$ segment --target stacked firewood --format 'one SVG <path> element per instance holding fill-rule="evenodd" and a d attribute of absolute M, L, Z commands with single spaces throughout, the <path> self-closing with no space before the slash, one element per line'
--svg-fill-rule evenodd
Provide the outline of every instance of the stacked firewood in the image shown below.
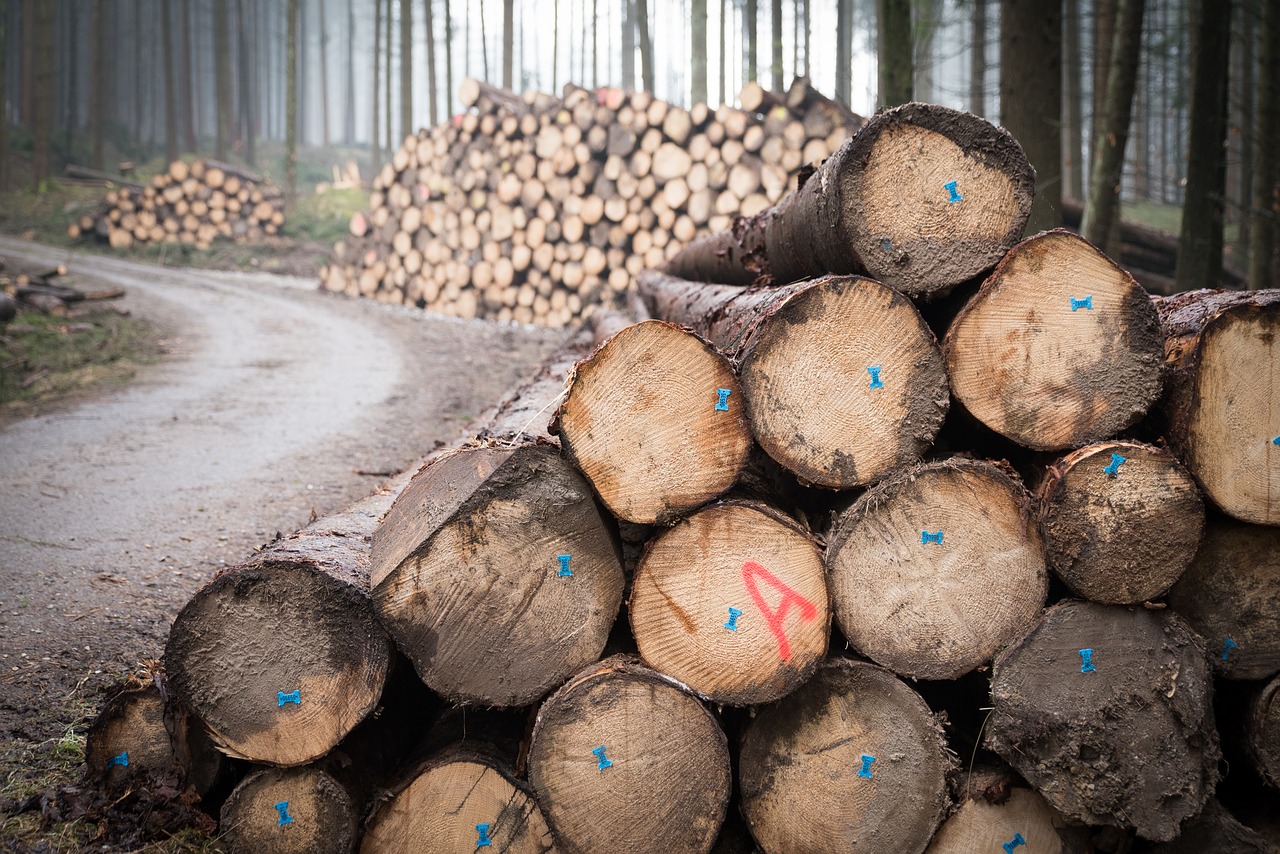
<path fill-rule="evenodd" d="M 253 242 L 278 233 L 284 222 L 283 193 L 258 175 L 224 163 L 197 159 L 193 162 L 173 161 L 165 172 L 155 175 L 149 185 L 123 183 L 108 192 L 97 212 L 82 216 L 68 227 L 69 238 L 93 237 L 119 249 L 147 243 L 177 243 L 208 250 L 216 240 L 229 239 L 238 242 Z"/>
<path fill-rule="evenodd" d="M 659 266 L 701 233 L 729 228 L 735 216 L 756 214 L 784 196 L 800 168 L 821 162 L 861 125 L 861 119 L 815 91 L 800 77 L 786 94 L 765 93 L 753 84 L 742 91 L 747 110 L 698 104 L 687 110 L 642 93 L 568 86 L 562 99 L 530 91 L 521 96 L 468 78 L 460 89 L 463 103 L 473 109 L 447 123 L 409 137 L 375 179 L 368 212 L 357 213 L 320 277 L 327 290 L 423 307 L 443 314 L 562 326 L 579 319 L 592 304 L 615 301 L 641 269 Z"/>
<path fill-rule="evenodd" d="M 578 338 L 491 414 L 480 436 L 434 457 L 346 513 L 320 521 L 213 580 L 177 615 L 165 653 L 172 704 L 199 720 L 221 754 L 254 764 L 221 809 L 222 827 L 234 850 L 389 851 L 431 840 L 433 851 L 972 852 L 1271 851 L 1276 837 L 1240 823 L 1268 817 L 1263 787 L 1280 780 L 1280 426 L 1280 307 L 1280 292 L 1201 291 L 1157 300 L 1087 241 L 1061 229 L 1023 239 L 1035 175 L 1014 139 L 975 116 L 914 103 L 878 114 L 782 202 L 690 246 L 637 280 L 644 306 L 594 316 L 595 342 Z M 128 737 L 115 735 L 99 773 L 127 779 Z"/>

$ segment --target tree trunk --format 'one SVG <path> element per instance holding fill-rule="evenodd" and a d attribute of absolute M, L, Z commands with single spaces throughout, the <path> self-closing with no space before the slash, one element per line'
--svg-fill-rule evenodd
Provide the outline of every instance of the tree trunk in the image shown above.
<path fill-rule="evenodd" d="M 1062 16 L 1060 3 L 1039 5 L 1013 0 L 1002 0 L 1000 8 L 1000 107 L 1002 124 L 1021 144 L 1037 174 L 1037 192 L 1027 230 L 1034 233 L 1061 226 L 1062 166 L 1062 78 L 1061 64 Z"/>
<path fill-rule="evenodd" d="M 351 792 L 329 773 L 317 766 L 289 769 L 267 768 L 250 773 L 234 790 L 222 808 L 220 819 L 224 840 L 231 851 L 261 851 L 278 850 L 282 829 L 287 829 L 289 836 L 289 850 L 313 852 L 317 854 L 344 854 L 353 850 L 358 839 L 359 807 Z"/>
<path fill-rule="evenodd" d="M 560 847 L 567 851 L 674 851 L 705 854 L 711 849 L 726 813 L 731 790 L 730 760 L 726 736 L 715 716 L 685 687 L 625 656 L 614 656 L 580 672 L 542 704 L 534 726 L 528 756 L 529 780 Z"/>
<path fill-rule="evenodd" d="M 783 60 L 782 13 L 782 0 L 771 0 L 771 32 L 772 38 L 771 69 L 772 89 L 778 92 L 784 91 L 786 84 L 784 78 Z"/>
<path fill-rule="evenodd" d="M 354 43 L 356 30 L 354 8 L 354 0 L 347 0 L 346 68 L 344 95 L 343 136 L 344 143 L 348 146 L 354 146 L 356 138 L 355 123 L 356 100 L 355 91 L 355 50 Z"/>
<path fill-rule="evenodd" d="M 433 0 L 424 0 L 424 15 L 425 23 L 428 101 L 430 126 L 434 128 L 439 122 L 438 95 L 438 85 L 437 74 L 434 2 Z"/>
<path fill-rule="evenodd" d="M 256 141 L 257 131 L 254 105 L 256 100 L 255 95 L 258 82 L 254 73 L 254 60 L 252 52 L 248 18 L 245 13 L 245 0 L 237 0 L 237 15 L 239 23 L 239 51 L 238 49 L 242 122 L 241 130 L 244 143 L 243 156 L 247 165 L 252 168 L 256 166 Z"/>
<path fill-rule="evenodd" d="M 384 13 L 384 41 L 386 56 L 384 71 L 385 84 L 384 89 L 384 143 L 386 151 L 389 157 L 398 147 L 394 140 L 393 132 L 392 97 L 393 86 L 392 79 L 394 52 L 392 44 L 393 24 L 393 6 L 394 0 L 386 0 L 386 7 Z"/>
<path fill-rule="evenodd" d="M 878 79 L 878 106 L 885 107 L 908 103 L 913 100 L 913 58 L 911 8 L 910 0 L 877 0 L 878 30 L 877 53 Z"/>
<path fill-rule="evenodd" d="M 1065 59 L 1062 115 L 1064 139 L 1064 194 L 1067 198 L 1082 202 L 1084 198 L 1084 176 L 1082 94 L 1082 59 L 1080 43 L 1081 23 L 1080 0 L 1066 0 L 1064 18 L 1064 41 L 1063 54 Z"/>
<path fill-rule="evenodd" d="M 1280 216 L 1280 157 L 1273 142 L 1280 133 L 1280 3 L 1262 2 L 1262 21 L 1259 33 L 1259 67 L 1257 83 L 1255 139 L 1262 141 L 1256 148 L 1252 201 L 1253 219 L 1250 238 L 1248 284 L 1253 289 L 1273 288 L 1280 284 L 1280 263 L 1277 259 L 1277 220 Z"/>
<path fill-rule="evenodd" d="M 969 413 L 996 432 L 1024 446 L 1039 450 L 1060 450 L 1106 439 L 1138 422 L 1160 395 L 1162 341 L 1159 320 L 1147 295 L 1130 275 L 1083 239 L 1062 229 L 1034 236 L 1014 247 L 952 322 L 942 343 L 953 392 Z"/>
<path fill-rule="evenodd" d="M 602 515 L 587 484 L 551 447 L 509 443 L 459 451 L 423 468 L 374 533 L 372 563 L 373 599 L 383 622 L 430 689 L 455 702 L 514 707 L 531 703 L 601 653 L 621 600 L 623 578 L 610 524 Z M 460 584 L 460 579 L 487 578 L 483 585 Z"/>
<path fill-rule="evenodd" d="M 514 0 L 504 0 L 503 9 L 503 61 L 502 86 L 509 90 L 513 88 L 514 36 Z"/>
<path fill-rule="evenodd" d="M 399 21 L 400 31 L 400 89 L 399 93 L 400 105 L 400 138 L 405 137 L 415 132 L 413 121 L 413 59 L 412 0 L 400 0 L 400 17 Z M 394 142 L 389 140 L 394 147 Z"/>
<path fill-rule="evenodd" d="M 328 47 L 328 37 L 326 7 L 328 0 L 318 0 L 319 20 L 319 54 L 320 62 L 319 75 L 321 106 L 321 117 L 322 131 L 321 138 L 322 146 L 327 150 L 330 146 L 329 80 Z"/>
<path fill-rule="evenodd" d="M 637 17 L 636 22 L 639 33 L 639 48 L 641 57 L 642 77 L 643 90 L 650 93 L 654 92 L 655 86 L 653 51 L 649 27 L 648 0 L 636 0 Z"/>
<path fill-rule="evenodd" d="M 161 3 L 161 9 L 164 67 L 166 162 L 177 160 L 178 152 L 177 125 L 175 87 L 175 69 L 173 59 L 172 41 L 173 37 L 171 19 L 170 3 Z M 96 0 L 95 11 L 100 1 Z M 99 164 L 96 168 L 101 168 Z"/>
<path fill-rule="evenodd" d="M 187 151 L 194 153 L 197 149 L 196 118 L 198 111 L 198 101 L 194 91 L 194 79 L 196 75 L 196 54 L 193 50 L 190 9 L 195 0 L 186 0 L 182 6 L 182 18 L 183 94 L 183 107 L 185 147 Z M 95 92 L 101 84 L 106 72 L 95 72 Z M 101 168 L 100 162 L 94 168 Z M 100 161 L 100 151 L 97 156 Z M 100 110 L 105 108 L 104 104 Z"/>
<path fill-rule="evenodd" d="M 1110 53 L 1113 58 L 1107 76 L 1105 105 L 1099 130 L 1095 131 L 1089 195 L 1081 231 L 1083 236 L 1109 254 L 1116 254 L 1112 233 L 1117 232 L 1120 215 L 1120 184 L 1141 46 L 1142 20 L 1145 0 L 1118 0 L 1117 25 Z M 1095 128 L 1100 125 L 1095 117 Z"/>
<path fill-rule="evenodd" d="M 553 42 L 552 49 L 552 83 L 551 88 L 553 92 L 557 91 L 559 48 L 559 19 L 558 14 L 559 0 L 553 0 L 552 5 L 553 18 L 552 25 L 553 32 L 552 33 Z"/>
<path fill-rule="evenodd" d="M 936 100 L 934 85 L 934 43 L 936 34 L 941 24 L 942 0 L 909 0 L 914 19 L 912 24 L 913 80 L 913 99 L 926 102 L 932 102 Z"/>
<path fill-rule="evenodd" d="M 381 19 L 383 4 L 382 0 L 374 0 L 375 12 L 372 79 L 373 83 L 373 93 L 371 109 L 371 168 L 374 175 L 380 170 L 382 150 L 379 123 L 379 112 L 381 57 L 382 42 L 381 37 L 382 23 Z"/>
<path fill-rule="evenodd" d="M 286 119 L 285 142 L 285 164 L 286 200 L 290 206 L 295 202 L 297 193 L 297 147 L 298 93 L 297 66 L 298 0 L 287 0 L 287 34 L 285 63 L 286 67 L 286 85 L 285 108 Z"/>
<path fill-rule="evenodd" d="M 741 809 L 757 841 L 765 851 L 816 852 L 836 850 L 923 851 L 948 806 L 945 776 L 951 766 L 940 724 L 920 696 L 892 674 L 869 663 L 836 658 L 824 663 L 810 681 L 777 703 L 761 708 L 744 728 L 739 766 Z"/>
<path fill-rule="evenodd" d="M 719 37 L 718 97 L 721 104 L 728 103 L 726 69 L 727 65 L 726 54 L 728 44 L 727 35 L 727 19 L 726 0 L 720 0 Z"/>
<path fill-rule="evenodd" d="M 852 0 L 837 0 L 836 43 L 835 47 L 836 65 L 835 99 L 846 108 L 851 102 L 851 66 L 853 19 Z"/>
<path fill-rule="evenodd" d="M 1087 824 L 1135 828 L 1140 836 L 1160 842 L 1176 838 L 1183 821 L 1197 814 L 1211 794 L 1218 776 L 1219 750 L 1212 705 L 1212 675 L 1202 640 L 1179 618 L 1168 612 L 1121 608 L 1069 600 L 1051 608 L 1030 632 L 1003 652 L 994 665 L 991 694 L 994 710 L 987 724 L 986 743 L 1033 785 L 1054 807 L 1068 817 Z"/>
<path fill-rule="evenodd" d="M 752 439 L 740 388 L 728 361 L 711 345 L 676 327 L 657 321 L 648 321 L 625 328 L 575 368 L 551 428 L 560 435 L 565 456 L 588 478 L 597 494 L 614 515 L 631 522 L 667 524 L 722 493 L 734 483 L 746 464 Z M 655 387 L 668 389 L 658 400 L 644 390 Z"/>
<path fill-rule="evenodd" d="M 1081 448 L 1051 464 L 1037 490 L 1037 507 L 1046 542 L 1046 553 L 1056 574 L 1078 595 L 1103 604 L 1138 604 L 1162 597 L 1192 561 L 1204 529 L 1204 504 L 1192 477 L 1168 450 L 1129 441 L 1109 441 Z"/>
<path fill-rule="evenodd" d="M 858 652 L 911 679 L 955 679 L 983 665 L 1038 617 L 1048 592 L 1048 578 L 1039 530 L 1026 524 L 1032 501 L 1021 483 L 996 464 L 955 458 L 908 469 L 872 488 L 834 522 L 826 555 L 834 613 L 846 637 Z M 962 614 L 951 607 L 948 591 L 963 589 L 966 604 Z"/>
<path fill-rule="evenodd" d="M 636 0 L 622 0 L 622 34 L 621 38 L 622 50 L 621 62 L 622 66 L 622 88 L 626 90 L 635 90 L 635 55 L 636 51 L 634 13 Z"/>
<path fill-rule="evenodd" d="M 646 545 L 635 574 L 628 609 L 632 631 L 645 662 L 718 704 L 753 705 L 778 699 L 805 682 L 827 651 L 830 618 L 821 552 L 808 532 L 770 506 L 747 501 L 719 502 L 689 515 L 677 526 L 660 533 Z"/>
<path fill-rule="evenodd" d="M 1197 7 L 1193 69 L 1193 85 L 1189 133 L 1187 176 L 1177 263 L 1177 289 L 1183 291 L 1220 285 L 1222 267 L 1226 157 L 1225 147 L 1231 13 L 1230 2 L 1200 0 Z"/>
<path fill-rule="evenodd" d="M 90 65 L 92 76 L 89 95 L 91 149 L 90 166 L 100 171 L 103 167 L 103 136 L 104 124 L 106 69 L 107 64 L 104 14 L 103 7 L 105 0 L 93 0 L 91 23 L 92 32 Z M 0 110 L 0 155 L 7 151 L 7 110 Z M 5 187 L 5 159 L 0 156 L 0 188 Z M 0 62 L 0 83 L 3 83 L 4 63 Z M 7 15 L 0 14 L 0 27 L 4 26 Z"/>
<path fill-rule="evenodd" d="M 1268 526 L 1258 526 L 1222 520 L 1208 527 L 1199 551 L 1190 567 L 1168 594 L 1169 606 L 1205 638 L 1216 674 L 1229 679 L 1267 679 L 1280 672 L 1280 617 L 1272 606 L 1280 594 L 1280 529 Z"/>
<path fill-rule="evenodd" d="M 1156 300 L 1165 335 L 1166 379 L 1162 410 L 1164 435 L 1210 499 L 1227 513 L 1246 522 L 1280 525 L 1280 479 L 1273 474 L 1280 463 L 1280 443 L 1276 443 L 1276 406 L 1280 398 L 1280 378 L 1257 367 L 1275 364 L 1280 357 L 1280 292 L 1199 291 Z"/>
<path fill-rule="evenodd" d="M 830 272 L 867 274 L 912 297 L 932 298 L 991 268 L 1021 236 L 1033 201 L 1034 173 L 1012 136 L 977 117 L 934 105 L 912 104 L 879 113 L 820 166 L 815 174 L 775 206 L 736 224 L 733 230 L 695 241 L 671 259 L 666 271 L 681 278 L 739 284 L 793 281 Z M 939 187 L 938 175 L 952 179 Z M 934 200 L 948 202 L 940 212 Z"/>
<path fill-rule="evenodd" d="M 484 0 L 479 0 L 478 10 L 483 74 L 486 81 L 491 80 L 490 72 L 486 26 L 486 21 Z M 555 33 L 555 37 L 558 38 L 558 22 L 554 27 Z M 558 12 L 558 0 L 555 1 L 555 11 Z M 553 91 L 556 87 L 553 84 Z"/>
<path fill-rule="evenodd" d="M 987 0 L 973 0 L 973 10 L 972 14 L 969 103 L 968 109 L 976 115 L 984 116 L 986 111 L 985 87 L 987 70 L 986 49 L 987 11 Z"/>
<path fill-rule="evenodd" d="M 691 328 L 734 357 L 739 367 L 745 407 L 757 442 L 773 459 L 808 482 L 841 490 L 873 482 L 899 467 L 915 463 L 934 440 L 948 406 L 947 383 L 936 342 L 913 305 L 901 295 L 874 281 L 853 277 L 828 277 L 773 289 L 743 289 L 730 286 L 700 286 L 651 271 L 642 272 L 637 284 L 655 316 Z M 837 359 L 831 356 L 835 347 L 859 354 L 857 358 Z M 816 410 L 811 404 L 816 395 L 827 403 Z"/>
<path fill-rule="evenodd" d="M 35 54 L 34 62 L 33 149 L 32 161 L 33 175 L 33 188 L 38 192 L 44 192 L 44 182 L 51 175 L 53 120 L 54 81 L 54 4 L 49 2 L 36 3 L 33 38 Z"/>
<path fill-rule="evenodd" d="M 692 0 L 691 39 L 691 104 L 707 103 L 707 89 L 707 0 Z"/>
<path fill-rule="evenodd" d="M 445 111 L 447 116 L 453 115 L 453 71 L 452 54 L 453 34 L 451 18 L 451 9 L 450 0 L 444 0 L 445 28 L 445 84 L 446 88 Z"/>
<path fill-rule="evenodd" d="M 232 93 L 231 89 L 230 46 L 230 29 L 229 0 L 213 0 L 213 29 L 215 64 L 216 127 L 215 158 L 224 162 L 227 158 L 230 137 Z"/>

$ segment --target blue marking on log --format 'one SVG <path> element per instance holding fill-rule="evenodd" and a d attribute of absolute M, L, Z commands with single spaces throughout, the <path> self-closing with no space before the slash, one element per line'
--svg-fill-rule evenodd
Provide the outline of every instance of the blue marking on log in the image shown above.
<path fill-rule="evenodd" d="M 1082 660 L 1081 673 L 1096 672 L 1096 668 L 1092 661 L 1093 649 L 1089 648 L 1079 649 L 1079 654 Z"/>

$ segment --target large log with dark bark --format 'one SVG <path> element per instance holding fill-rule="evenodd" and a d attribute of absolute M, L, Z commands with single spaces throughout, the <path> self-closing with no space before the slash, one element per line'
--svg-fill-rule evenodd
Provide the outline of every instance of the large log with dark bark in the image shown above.
<path fill-rule="evenodd" d="M 710 852 L 725 816 L 731 789 L 729 754 L 726 737 L 717 719 L 687 688 L 625 656 L 611 657 L 578 674 L 543 703 L 538 712 L 529 749 L 529 781 L 556 837 L 557 850 L 573 854 L 611 854 L 622 851 L 650 854 Z"/>
<path fill-rule="evenodd" d="M 1237 292 L 1200 290 L 1156 301 L 1165 337 L 1164 357 L 1168 372 L 1167 389 L 1160 408 L 1167 439 L 1201 485 L 1207 497 L 1228 514 L 1247 522 L 1280 526 L 1280 372 L 1263 368 L 1280 362 L 1280 290 Z"/>
<path fill-rule="evenodd" d="M 874 482 L 898 468 L 917 462 L 933 442 L 948 409 L 947 382 L 936 340 L 913 305 L 898 292 L 865 278 L 834 275 L 781 288 L 749 289 L 723 285 L 701 285 L 648 270 L 638 278 L 638 286 L 654 316 L 692 328 L 736 359 L 751 427 L 759 444 L 773 459 L 809 483 L 842 490 Z"/>
<path fill-rule="evenodd" d="M 1049 561 L 1056 574 L 1079 596 L 1105 604 L 1131 604 L 1159 598 L 1174 584 L 1194 558 L 1205 525 L 1203 503 L 1198 488 L 1186 470 L 1167 449 L 1130 441 L 1110 441 L 1087 446 L 1056 461 L 1047 470 L 1037 490 L 1038 509 Z"/>
<path fill-rule="evenodd" d="M 1066 600 L 1050 609 L 1027 634 L 1009 646 L 995 662 L 992 685 L 993 711 L 986 728 L 986 743 L 1021 774 L 1059 811 L 1078 822 L 1132 828 L 1145 838 L 1162 842 L 1176 838 L 1184 821 L 1198 814 L 1212 793 L 1218 777 L 1219 748 L 1212 707 L 1212 672 L 1202 639 L 1173 613 Z"/>
<path fill-rule="evenodd" d="M 832 854 L 853 850 L 905 854 L 924 852 L 948 805 L 945 776 L 951 765 L 940 726 L 920 696 L 889 672 L 871 664 L 833 658 L 821 665 L 812 679 L 788 697 L 760 709 L 743 731 L 739 773 L 742 808 L 753 836 L 766 854 Z"/>
<path fill-rule="evenodd" d="M 735 223 L 733 230 L 700 239 L 672 258 L 666 269 L 671 275 L 694 280 L 739 284 L 782 284 L 829 273 L 864 273 L 914 298 L 932 298 L 992 267 L 1021 236 L 1031 209 L 1035 173 L 1018 143 L 1007 133 L 977 116 L 934 105 L 911 103 L 878 113 L 792 193 L 773 207 Z"/>
<path fill-rule="evenodd" d="M 854 647 L 878 663 L 913 679 L 954 679 L 990 661 L 1002 647 L 1034 622 L 1047 596 L 1048 580 L 1041 536 L 1033 520 L 1030 497 L 1012 472 L 994 463 L 959 458 L 910 468 L 869 490 L 835 520 L 826 554 L 833 608 L 841 628 Z"/>

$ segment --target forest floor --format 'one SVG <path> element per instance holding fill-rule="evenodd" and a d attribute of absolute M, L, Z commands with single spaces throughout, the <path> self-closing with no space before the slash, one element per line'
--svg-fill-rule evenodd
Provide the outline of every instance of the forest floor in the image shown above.
<path fill-rule="evenodd" d="M 145 660 L 159 658 L 171 619 L 190 595 L 219 569 L 247 558 L 257 546 L 349 504 L 438 445 L 466 433 L 469 422 L 558 345 L 564 333 L 443 318 L 318 292 L 312 278 L 171 268 L 0 237 L 0 257 L 35 266 L 69 265 L 68 283 L 87 289 L 125 287 L 124 307 L 154 330 L 156 347 L 140 344 L 132 379 L 51 403 L 0 426 L 0 694 L 0 851 L 133 850 L 143 842 L 136 823 L 79 816 L 64 795 L 78 783 L 86 726 L 106 690 Z M 182 833 L 150 850 L 203 850 L 213 843 L 199 834 Z"/>

